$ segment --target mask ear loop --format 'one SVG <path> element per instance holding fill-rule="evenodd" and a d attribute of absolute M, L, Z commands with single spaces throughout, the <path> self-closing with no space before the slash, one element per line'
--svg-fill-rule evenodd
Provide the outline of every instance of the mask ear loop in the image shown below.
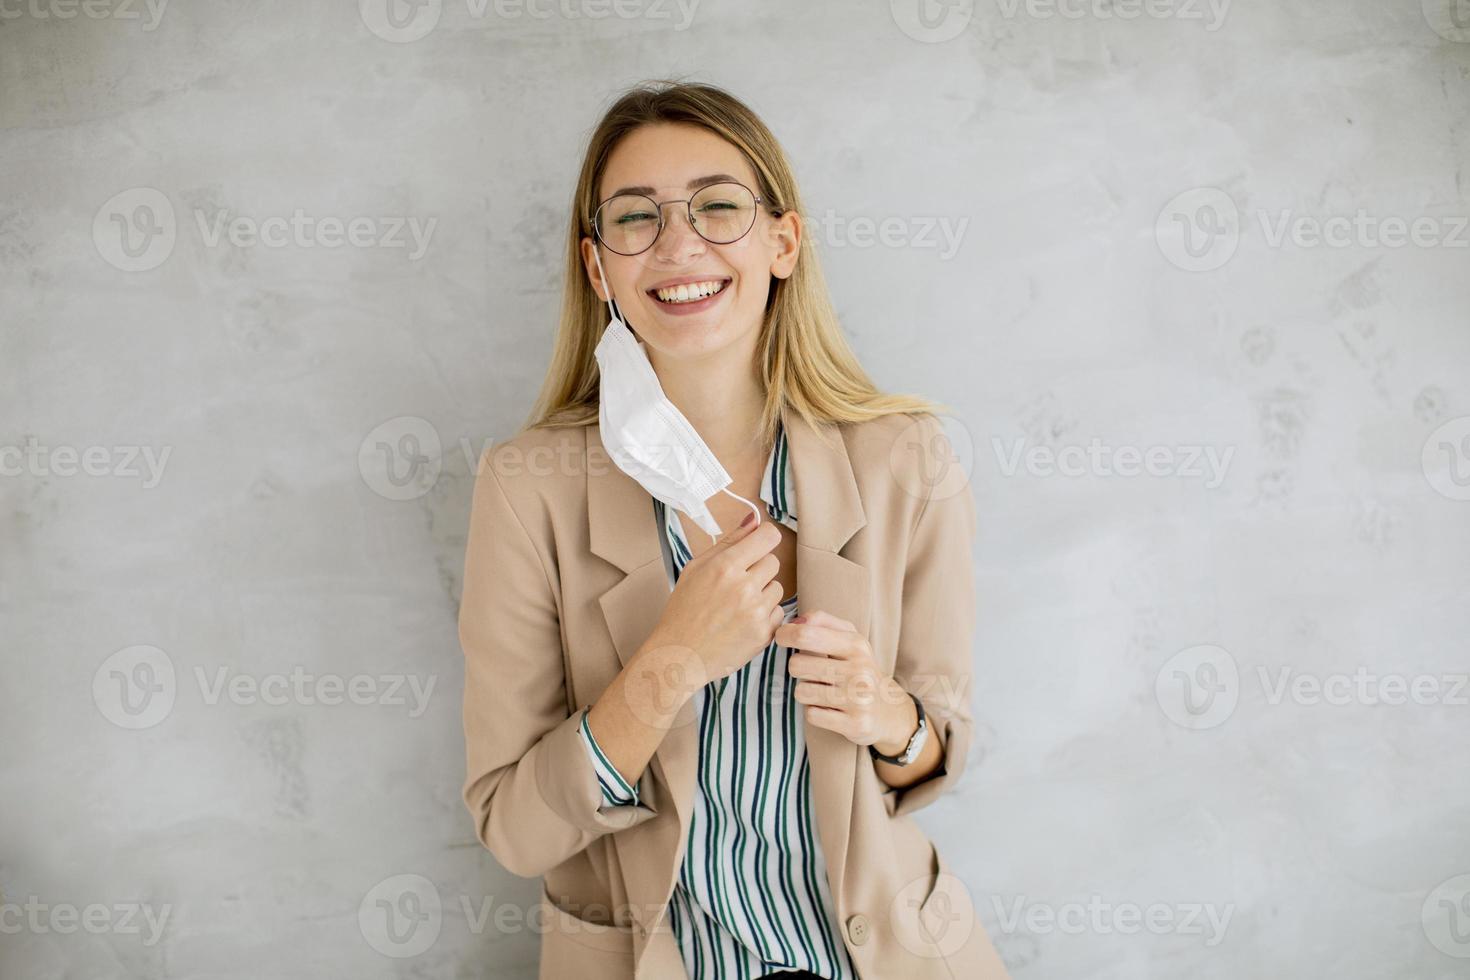
<path fill-rule="evenodd" d="M 600 246 L 594 242 L 594 256 L 598 269 L 600 277 L 607 292 L 607 297 L 605 301 L 608 308 L 611 319 L 620 319 L 614 310 L 611 294 L 611 290 L 600 260 Z"/>
<path fill-rule="evenodd" d="M 756 517 L 756 526 L 759 526 L 761 519 L 760 508 L 745 498 L 722 487 L 720 491 L 745 503 L 751 507 Z M 717 538 L 713 535 L 710 535 L 712 545 L 717 542 Z"/>

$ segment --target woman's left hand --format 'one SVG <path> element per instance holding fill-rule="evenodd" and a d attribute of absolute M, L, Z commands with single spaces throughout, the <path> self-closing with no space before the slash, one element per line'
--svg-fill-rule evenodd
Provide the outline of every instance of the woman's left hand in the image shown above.
<path fill-rule="evenodd" d="M 849 622 L 818 609 L 777 627 L 773 638 L 778 644 L 792 648 L 787 671 L 796 679 L 795 700 L 807 705 L 805 716 L 808 723 L 832 730 L 859 745 L 875 745 L 878 751 L 891 756 L 902 752 L 918 723 L 914 703 L 901 686 L 876 663 L 869 641 Z"/>

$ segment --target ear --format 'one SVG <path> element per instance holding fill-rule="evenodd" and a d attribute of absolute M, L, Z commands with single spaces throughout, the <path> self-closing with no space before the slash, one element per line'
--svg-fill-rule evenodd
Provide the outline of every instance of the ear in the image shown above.
<path fill-rule="evenodd" d="M 598 274 L 598 267 L 594 253 L 595 245 L 594 239 L 590 237 L 583 237 L 580 242 L 580 252 L 590 284 L 600 300 L 607 301 L 609 294 L 606 284 Z"/>
<path fill-rule="evenodd" d="M 794 210 L 788 210 L 779 217 L 772 217 L 768 238 L 775 250 L 770 269 L 772 275 L 780 279 L 789 278 L 794 271 L 799 255 L 804 227 L 800 215 Z"/>

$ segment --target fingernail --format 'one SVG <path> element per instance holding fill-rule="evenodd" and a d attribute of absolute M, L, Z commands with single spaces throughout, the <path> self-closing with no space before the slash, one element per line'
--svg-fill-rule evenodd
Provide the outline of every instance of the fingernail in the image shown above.
<path fill-rule="evenodd" d="M 755 512 L 752 511 L 743 519 L 739 526 L 743 528 L 749 525 L 754 520 L 756 516 Z"/>

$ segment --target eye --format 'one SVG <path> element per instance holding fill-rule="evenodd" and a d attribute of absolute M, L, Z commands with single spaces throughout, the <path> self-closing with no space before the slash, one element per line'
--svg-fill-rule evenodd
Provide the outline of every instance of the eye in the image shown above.
<path fill-rule="evenodd" d="M 656 216 L 643 212 L 637 212 L 624 215 L 616 219 L 616 224 L 628 224 L 642 221 L 657 220 Z"/>

